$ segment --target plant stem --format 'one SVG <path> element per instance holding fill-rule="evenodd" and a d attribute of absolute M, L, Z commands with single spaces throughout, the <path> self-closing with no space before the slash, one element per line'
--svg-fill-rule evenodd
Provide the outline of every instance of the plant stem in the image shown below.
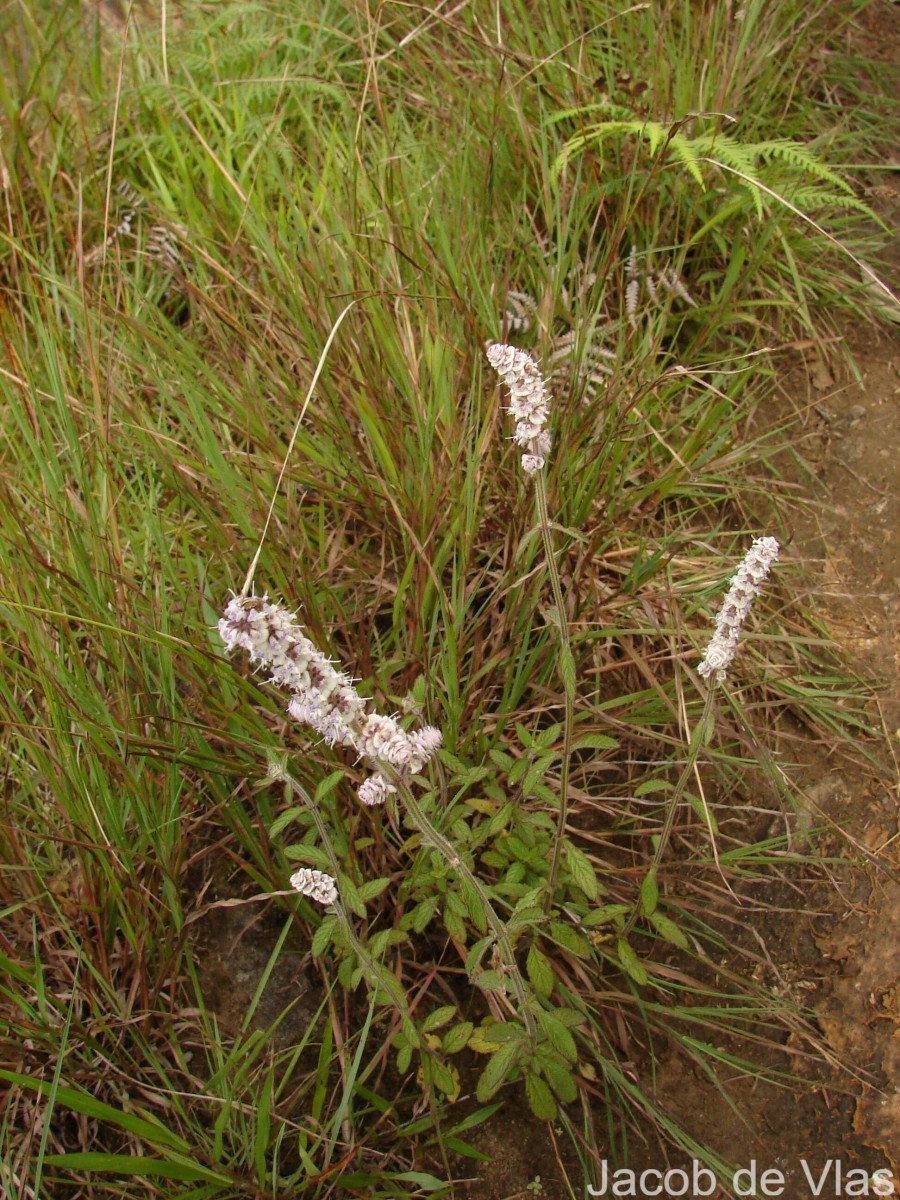
<path fill-rule="evenodd" d="M 560 772 L 560 810 L 554 838 L 545 904 L 545 909 L 549 907 L 554 894 L 568 811 L 568 787 L 574 714 L 574 670 L 569 631 L 565 615 L 563 594 L 551 533 L 545 480 L 543 470 L 534 474 L 535 498 L 538 518 L 556 611 L 561 648 L 560 660 L 565 704 L 562 757 Z"/>
<path fill-rule="evenodd" d="M 393 975 L 381 964 L 376 962 L 356 934 L 348 914 L 339 898 L 330 905 L 342 926 L 346 937 L 362 968 L 364 974 L 372 989 L 382 988 L 399 1011 L 404 1029 L 413 1046 L 423 1047 L 401 986 Z M 334 880 L 339 884 L 340 864 L 329 837 L 328 830 L 314 801 L 304 787 L 275 759 L 270 764 L 270 775 L 285 782 L 301 799 L 312 817 L 322 843 L 328 855 Z"/>
<path fill-rule="evenodd" d="M 662 828 L 648 873 L 655 872 L 660 865 L 670 839 L 681 798 L 689 780 L 694 771 L 700 751 L 706 739 L 706 732 L 711 715 L 714 687 L 710 687 L 707 693 L 705 704 L 700 720 L 690 740 L 688 757 L 668 804 L 665 820 Z M 626 938 L 633 928 L 641 914 L 639 900 L 628 919 L 620 935 Z"/>
<path fill-rule="evenodd" d="M 501 961 L 510 977 L 523 1020 L 530 1039 L 536 1044 L 538 1033 L 536 1024 L 529 1001 L 529 991 L 524 982 L 510 942 L 506 926 L 498 916 L 482 883 L 468 867 L 451 843 L 434 825 L 425 813 L 412 793 L 411 789 L 404 781 L 400 781 L 399 789 L 408 813 L 424 840 L 440 853 L 450 867 L 466 880 L 479 897 L 483 906 L 486 921 L 496 942 Z"/>

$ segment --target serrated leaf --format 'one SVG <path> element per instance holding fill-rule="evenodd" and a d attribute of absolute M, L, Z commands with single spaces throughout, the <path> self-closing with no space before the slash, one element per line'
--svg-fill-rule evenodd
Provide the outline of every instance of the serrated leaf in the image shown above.
<path fill-rule="evenodd" d="M 600 891 L 594 867 L 586 853 L 570 841 L 566 839 L 564 846 L 566 863 L 573 881 L 584 893 L 588 900 L 595 900 L 598 896 Z"/>
<path fill-rule="evenodd" d="M 486 950 L 493 943 L 493 936 L 488 936 L 477 941 L 470 949 L 467 956 L 465 966 L 466 973 L 471 976 L 478 966 Z"/>
<path fill-rule="evenodd" d="M 458 758 L 445 748 L 441 748 L 437 751 L 438 759 L 458 777 L 467 773 L 469 766 Z"/>
<path fill-rule="evenodd" d="M 532 796 L 542 781 L 547 771 L 559 755 L 554 753 L 540 755 L 531 764 L 522 781 L 522 791 L 525 796 Z"/>
<path fill-rule="evenodd" d="M 451 1054 L 460 1052 L 468 1043 L 474 1029 L 472 1022 L 461 1022 L 450 1029 L 444 1036 L 442 1045 L 444 1053 Z"/>
<path fill-rule="evenodd" d="M 634 950 L 625 938 L 620 938 L 617 942 L 617 956 L 622 967 L 629 976 L 637 983 L 643 985 L 647 984 L 649 980 L 648 972 Z"/>
<path fill-rule="evenodd" d="M 617 740 L 606 735 L 600 734 L 587 734 L 579 737 L 573 742 L 572 750 L 591 749 L 617 749 L 619 745 Z"/>
<path fill-rule="evenodd" d="M 338 879 L 338 891 L 343 902 L 354 914 L 362 918 L 366 917 L 366 908 L 360 896 L 359 891 L 354 881 L 348 876 L 341 874 Z"/>
<path fill-rule="evenodd" d="M 362 902 L 364 903 L 377 897 L 390 885 L 391 881 L 389 878 L 380 878 L 367 881 L 358 888 L 358 894 Z"/>
<path fill-rule="evenodd" d="M 398 1071 L 401 1075 L 406 1073 L 411 1065 L 412 1053 L 412 1046 L 407 1044 L 399 1049 L 397 1055 L 397 1067 Z"/>
<path fill-rule="evenodd" d="M 582 924 L 587 927 L 593 927 L 614 922 L 619 918 L 624 917 L 630 910 L 630 906 L 623 904 L 607 904 L 591 911 L 582 920 Z"/>
<path fill-rule="evenodd" d="M 442 1027 L 450 1022 L 457 1014 L 457 1009 L 455 1005 L 447 1005 L 438 1008 L 429 1014 L 422 1024 L 421 1028 L 424 1033 L 432 1032 Z"/>
<path fill-rule="evenodd" d="M 338 923 L 338 918 L 335 914 L 324 917 L 313 936 L 310 949 L 313 956 L 317 957 L 324 953 L 330 943 L 333 931 Z"/>
<path fill-rule="evenodd" d="M 487 921 L 483 902 L 475 887 L 466 875 L 460 874 L 458 878 L 460 890 L 471 920 L 480 933 L 484 934 L 487 930 Z"/>
<path fill-rule="evenodd" d="M 564 1064 L 553 1060 L 548 1061 L 542 1059 L 541 1066 L 544 1074 L 548 1082 L 561 1101 L 568 1103 L 576 1099 L 578 1091 L 574 1078 Z"/>
<path fill-rule="evenodd" d="M 556 1101 L 547 1083 L 533 1072 L 529 1071 L 525 1074 L 526 1095 L 532 1112 L 540 1120 L 555 1120 L 557 1113 L 557 1106 Z"/>
<path fill-rule="evenodd" d="M 583 1015 L 574 1009 L 563 1007 L 556 1007 L 552 1009 L 553 1017 L 568 1028 L 574 1028 L 579 1026 L 583 1023 L 585 1019 Z"/>
<path fill-rule="evenodd" d="M 563 726 L 559 723 L 554 723 L 537 733 L 534 743 L 535 746 L 545 750 L 555 743 L 559 737 Z"/>
<path fill-rule="evenodd" d="M 643 915 L 649 917 L 655 912 L 658 905 L 659 892 L 656 867 L 652 866 L 641 884 L 640 893 L 640 902 Z"/>
<path fill-rule="evenodd" d="M 491 969 L 478 972 L 473 978 L 473 983 L 482 990 L 487 991 L 505 991 L 505 985 L 498 971 Z"/>
<path fill-rule="evenodd" d="M 650 917 L 651 923 L 664 939 L 682 950 L 690 950 L 690 944 L 686 935 L 674 921 L 657 911 Z"/>
<path fill-rule="evenodd" d="M 465 923 L 462 918 L 449 907 L 445 906 L 443 912 L 443 916 L 444 924 L 451 938 L 456 942 L 464 946 L 466 942 L 466 930 Z"/>
<path fill-rule="evenodd" d="M 305 806 L 292 806 L 287 809 L 276 817 L 269 827 L 269 836 L 273 839 L 277 838 L 284 828 L 291 823 L 301 814 L 306 812 Z"/>
<path fill-rule="evenodd" d="M 633 792 L 634 796 L 641 796 L 657 792 L 664 791 L 669 792 L 673 790 L 674 785 L 667 780 L 659 779 L 650 779 L 642 782 L 634 787 Z"/>
<path fill-rule="evenodd" d="M 345 773 L 341 768 L 332 772 L 318 783 L 314 795 L 314 800 L 317 805 L 321 803 L 338 785 L 345 777 Z"/>
<path fill-rule="evenodd" d="M 574 1039 L 566 1026 L 552 1015 L 552 1011 L 544 1010 L 537 1010 L 537 1018 L 542 1030 L 552 1046 L 566 1061 L 573 1062 L 577 1060 L 577 1049 Z"/>
<path fill-rule="evenodd" d="M 546 998 L 550 996 L 553 990 L 555 980 L 553 970 L 547 957 L 540 950 L 536 944 L 532 944 L 528 953 L 526 967 L 528 976 L 538 995 Z"/>
<path fill-rule="evenodd" d="M 515 811 L 515 807 L 512 802 L 508 801 L 491 817 L 487 825 L 487 835 L 493 837 L 508 825 Z"/>
<path fill-rule="evenodd" d="M 304 843 L 298 843 L 285 847 L 284 854 L 289 860 L 301 862 L 330 875 L 333 869 L 331 859 L 327 852 L 321 847 Z"/>
<path fill-rule="evenodd" d="M 452 1102 L 458 1098 L 460 1090 L 459 1075 L 457 1069 L 437 1058 L 423 1059 L 423 1067 L 427 1066 L 427 1071 L 434 1086 Z"/>
<path fill-rule="evenodd" d="M 551 936 L 558 944 L 578 957 L 586 958 L 590 956 L 590 947 L 586 940 L 570 926 L 558 921 L 552 921 L 549 926 L 549 932 Z"/>
<path fill-rule="evenodd" d="M 420 902 L 400 919 L 399 925 L 400 929 L 412 929 L 418 933 L 422 933 L 433 918 L 437 908 L 437 899 L 430 898 Z"/>
<path fill-rule="evenodd" d="M 473 811 L 490 818 L 496 813 L 497 807 L 494 801 L 481 797 L 469 797 L 464 801 L 465 807 Z"/>
<path fill-rule="evenodd" d="M 521 1042 L 526 1037 L 524 1026 L 517 1021 L 498 1022 L 490 1019 L 481 1029 L 484 1041 L 492 1044 L 491 1048 L 495 1048 L 497 1045 L 511 1041 Z"/>
<path fill-rule="evenodd" d="M 522 1053 L 521 1042 L 511 1041 L 500 1046 L 491 1057 L 479 1078 L 476 1090 L 477 1099 L 482 1103 L 491 1098 L 497 1091 L 511 1076 Z"/>

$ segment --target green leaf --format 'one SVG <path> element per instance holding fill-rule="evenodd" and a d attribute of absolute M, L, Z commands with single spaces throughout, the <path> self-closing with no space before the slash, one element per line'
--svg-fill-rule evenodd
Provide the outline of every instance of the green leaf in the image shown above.
<path fill-rule="evenodd" d="M 590 947 L 586 940 L 570 926 L 558 921 L 552 921 L 549 926 L 549 932 L 551 936 L 560 946 L 581 958 L 586 958 L 590 956 Z"/>
<path fill-rule="evenodd" d="M 563 644 L 560 648 L 559 659 L 560 673 L 567 696 L 575 697 L 576 683 L 576 672 L 574 658 L 568 645 Z"/>
<path fill-rule="evenodd" d="M 213 1181 L 225 1185 L 232 1183 L 227 1175 L 210 1170 L 195 1162 L 157 1159 L 149 1157 L 91 1152 L 74 1152 L 65 1154 L 48 1154 L 43 1161 L 46 1166 L 66 1168 L 79 1171 L 107 1172 L 128 1177 L 132 1176 L 147 1177 L 153 1176 L 184 1181 Z"/>
<path fill-rule="evenodd" d="M 552 994 L 555 978 L 552 968 L 548 959 L 533 942 L 529 950 L 527 958 L 527 974 L 537 993 L 544 998 L 548 997 Z"/>
<path fill-rule="evenodd" d="M 423 1068 L 427 1067 L 427 1071 L 430 1076 L 435 1087 L 451 1102 L 458 1098 L 460 1090 L 459 1074 L 455 1068 L 437 1058 L 423 1059 Z"/>
<path fill-rule="evenodd" d="M 402 1075 L 406 1073 L 410 1068 L 412 1056 L 412 1046 L 409 1044 L 403 1044 L 399 1049 L 397 1053 L 397 1070 Z"/>
<path fill-rule="evenodd" d="M 585 1019 L 583 1015 L 577 1011 L 570 1008 L 560 1007 L 552 1008 L 553 1017 L 568 1028 L 574 1028 L 583 1024 Z"/>
<path fill-rule="evenodd" d="M 641 796 L 657 792 L 664 791 L 669 792 L 673 790 L 674 785 L 669 781 L 662 779 L 650 779 L 642 782 L 634 787 L 633 791 L 635 796 Z"/>
<path fill-rule="evenodd" d="M 472 921 L 480 933 L 484 934 L 487 930 L 487 922 L 484 905 L 476 888 L 465 874 L 461 874 L 457 877 L 462 897 Z"/>
<path fill-rule="evenodd" d="M 449 893 L 445 898 L 443 913 L 443 918 L 446 929 L 452 938 L 464 946 L 466 942 L 466 927 L 462 916 L 450 901 L 459 901 L 453 893 Z"/>
<path fill-rule="evenodd" d="M 400 929 L 412 929 L 418 933 L 422 933 L 433 918 L 438 906 L 437 898 L 430 898 L 420 902 L 400 919 L 398 923 Z"/>
<path fill-rule="evenodd" d="M 268 1149 L 271 1126 L 271 1110 L 273 1097 L 274 1079 L 272 1073 L 268 1072 L 265 1077 L 256 1111 L 256 1132 L 254 1140 L 254 1159 L 257 1181 L 260 1189 L 265 1189 L 268 1172 L 266 1157 Z"/>
<path fill-rule="evenodd" d="M 319 926 L 314 933 L 311 944 L 311 952 L 314 957 L 320 957 L 327 948 L 331 940 L 332 933 L 339 922 L 339 918 L 332 914 L 323 918 Z"/>
<path fill-rule="evenodd" d="M 467 1021 L 454 1026 L 444 1035 L 442 1046 L 445 1053 L 450 1054 L 458 1053 L 467 1045 L 474 1030 L 474 1025 Z"/>
<path fill-rule="evenodd" d="M 594 867 L 586 853 L 567 839 L 564 844 L 565 859 L 573 881 L 584 893 L 588 900 L 594 901 L 598 896 L 600 891 Z"/>
<path fill-rule="evenodd" d="M 617 749 L 619 745 L 617 740 L 606 735 L 600 734 L 587 734 L 577 738 L 573 743 L 572 750 L 591 749 Z"/>
<path fill-rule="evenodd" d="M 145 1118 L 134 1113 L 125 1113 L 79 1090 L 66 1086 L 60 1086 L 55 1089 L 56 1103 L 100 1121 L 107 1121 L 145 1140 L 185 1154 L 190 1154 L 191 1146 L 179 1136 L 160 1124 L 155 1119 Z M 0 1079 L 47 1095 L 52 1091 L 52 1082 L 37 1079 L 0 1068 Z"/>
<path fill-rule="evenodd" d="M 690 944 L 686 935 L 674 921 L 659 912 L 655 912 L 650 917 L 651 923 L 663 938 L 682 950 L 690 950 Z"/>
<path fill-rule="evenodd" d="M 377 897 L 389 886 L 391 882 L 390 878 L 380 878 L 367 881 L 358 888 L 358 894 L 362 902 L 365 903 Z"/>
<path fill-rule="evenodd" d="M 514 1071 L 523 1049 L 521 1041 L 510 1041 L 501 1045 L 491 1057 L 479 1078 L 476 1090 L 477 1099 L 483 1103 L 494 1095 L 503 1083 L 509 1079 Z"/>
<path fill-rule="evenodd" d="M 536 1117 L 542 1120 L 554 1120 L 557 1115 L 557 1106 L 556 1101 L 547 1083 L 533 1072 L 529 1071 L 525 1075 L 526 1095 L 532 1111 Z"/>
<path fill-rule="evenodd" d="M 631 906 L 624 904 L 607 904 L 591 911 L 582 920 L 582 924 L 587 927 L 592 927 L 616 922 L 621 924 L 621 920 L 630 910 Z"/>
<path fill-rule="evenodd" d="M 349 876 L 341 874 L 338 879 L 338 890 L 341 900 L 353 913 L 361 918 L 366 918 L 366 909 L 355 883 Z"/>
<path fill-rule="evenodd" d="M 320 805 L 323 800 L 334 791 L 340 782 L 345 779 L 346 775 L 344 769 L 339 769 L 332 772 L 318 783 L 314 795 L 314 800 L 316 805 Z"/>
<path fill-rule="evenodd" d="M 455 1005 L 447 1005 L 438 1008 L 430 1013 L 421 1026 L 423 1032 L 426 1033 L 432 1032 L 442 1027 L 450 1022 L 457 1014 L 457 1009 Z"/>
<path fill-rule="evenodd" d="M 465 968 L 467 974 L 471 976 L 478 966 L 486 950 L 493 943 L 493 936 L 488 936 L 473 944 L 469 951 L 466 959 Z"/>
<path fill-rule="evenodd" d="M 289 860 L 301 862 L 330 875 L 333 869 L 331 859 L 327 852 L 321 847 L 304 843 L 297 843 L 285 847 L 284 854 Z"/>
<path fill-rule="evenodd" d="M 414 1183 L 421 1189 L 427 1191 L 434 1191 L 447 1188 L 447 1183 L 430 1174 L 419 1171 L 407 1171 L 388 1176 L 390 1179 Z"/>
<path fill-rule="evenodd" d="M 622 967 L 629 976 L 637 983 L 643 985 L 648 983 L 649 975 L 644 965 L 626 939 L 620 938 L 617 942 L 617 956 Z"/>
<path fill-rule="evenodd" d="M 701 820 L 706 828 L 711 831 L 713 837 L 718 833 L 718 826 L 714 813 L 708 807 L 700 797 L 692 793 L 686 793 L 686 797 L 692 809 Z"/>
<path fill-rule="evenodd" d="M 541 1068 L 548 1082 L 561 1101 L 568 1103 L 576 1099 L 578 1091 L 574 1078 L 565 1065 L 557 1060 L 549 1060 L 541 1057 Z"/>
<path fill-rule="evenodd" d="M 553 1047 L 564 1059 L 570 1062 L 576 1062 L 578 1055 L 577 1049 L 574 1039 L 566 1026 L 554 1016 L 551 1010 L 537 1010 L 537 1018 L 542 1030 Z"/>
<path fill-rule="evenodd" d="M 277 838 L 282 831 L 300 815 L 306 812 L 305 806 L 292 806 L 287 809 L 276 817 L 269 827 L 269 836 L 273 839 Z"/>
<path fill-rule="evenodd" d="M 657 878 L 657 868 L 652 866 L 642 882 L 640 890 L 640 902 L 643 915 L 650 917 L 655 912 L 658 905 L 659 892 Z"/>
<path fill-rule="evenodd" d="M 505 985 L 498 971 L 493 969 L 489 969 L 480 972 L 474 976 L 473 981 L 476 986 L 482 990 L 487 991 L 505 991 Z"/>

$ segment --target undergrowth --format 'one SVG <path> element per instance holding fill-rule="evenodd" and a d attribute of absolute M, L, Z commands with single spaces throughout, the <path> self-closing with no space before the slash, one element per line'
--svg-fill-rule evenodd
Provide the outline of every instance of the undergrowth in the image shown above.
<path fill-rule="evenodd" d="M 647 1128 L 724 1169 L 654 1098 L 653 1063 L 665 1046 L 687 1057 L 728 1097 L 722 1069 L 763 1074 L 754 1051 L 791 1038 L 795 1054 L 823 1053 L 805 1013 L 753 982 L 753 954 L 734 936 L 748 887 L 805 862 L 788 835 L 795 794 L 768 736 L 789 720 L 831 745 L 868 728 L 863 704 L 800 598 L 789 547 L 757 607 L 734 669 L 709 702 L 696 670 L 722 593 L 752 534 L 786 535 L 791 494 L 772 466 L 786 433 L 758 434 L 752 415 L 774 381 L 780 349 L 870 302 L 874 245 L 865 199 L 839 162 L 861 148 L 811 63 L 863 5 L 742 4 L 502 4 L 495 10 L 328 1 L 309 6 L 237 3 L 113 19 L 92 4 L 20 7 L 2 35 L 2 487 L 3 929 L 0 951 L 5 1096 L 0 1179 L 10 1196 L 411 1196 L 452 1191 L 451 1177 L 482 1169 L 473 1131 L 525 1082 L 533 1110 L 569 1130 L 583 1186 L 602 1154 L 625 1159 L 632 1130 Z M 215 624 L 254 560 L 258 584 L 299 611 L 306 632 L 382 709 L 441 727 L 445 746 L 411 798 L 466 868 L 443 855 L 410 808 L 370 811 L 355 800 L 365 767 L 287 720 L 277 691 L 222 649 Z M 512 340 L 546 364 L 554 447 L 541 474 L 547 519 L 537 519 L 484 346 Z M 330 871 L 337 856 L 344 923 L 291 892 L 286 880 L 297 864 Z M 231 1020 L 243 941 L 219 934 L 233 906 L 269 956 Z M 292 964 L 298 984 L 271 1015 L 271 981 Z M 235 986 L 212 985 L 212 953 L 234 962 Z M 506 989 L 511 974 L 527 989 L 527 1014 Z M 500 953 L 485 896 L 511 941 Z"/>

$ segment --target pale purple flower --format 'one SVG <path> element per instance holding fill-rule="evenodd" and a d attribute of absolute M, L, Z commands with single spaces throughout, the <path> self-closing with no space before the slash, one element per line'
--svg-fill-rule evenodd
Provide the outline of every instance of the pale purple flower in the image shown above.
<path fill-rule="evenodd" d="M 367 703 L 356 691 L 349 676 L 339 670 L 310 642 L 287 608 L 269 602 L 265 595 L 231 599 L 217 628 L 227 647 L 247 650 L 253 662 L 269 667 L 271 681 L 292 691 L 287 712 L 299 723 L 309 725 L 330 745 L 343 745 L 401 775 L 420 773 L 441 743 L 441 731 L 428 727 L 410 735 L 393 718 L 366 712 Z M 382 802 L 387 779 L 383 778 L 381 800 L 373 800 L 375 784 L 360 795 L 365 804 Z"/>
<path fill-rule="evenodd" d="M 548 419 L 550 398 L 546 385 L 536 364 L 526 352 L 506 344 L 496 343 L 488 347 L 486 354 L 491 365 L 498 373 L 510 392 L 510 403 L 507 410 L 516 422 L 514 437 L 523 450 L 523 467 L 529 475 L 542 468 L 551 448 L 551 438 L 545 427 Z"/>
<path fill-rule="evenodd" d="M 714 681 L 723 677 L 734 657 L 742 626 L 750 611 L 753 602 L 779 553 L 779 544 L 775 538 L 767 537 L 754 540 L 733 578 L 717 617 L 715 632 L 698 667 L 699 674 Z"/>
<path fill-rule="evenodd" d="M 290 884 L 296 891 L 321 904 L 326 906 L 335 902 L 339 896 L 335 881 L 332 876 L 320 871 L 308 868 L 300 868 L 290 878 Z"/>
<path fill-rule="evenodd" d="M 387 796 L 396 792 L 396 787 L 381 774 L 376 774 L 367 778 L 359 787 L 357 791 L 358 798 L 365 806 L 374 807 L 383 804 Z"/>

